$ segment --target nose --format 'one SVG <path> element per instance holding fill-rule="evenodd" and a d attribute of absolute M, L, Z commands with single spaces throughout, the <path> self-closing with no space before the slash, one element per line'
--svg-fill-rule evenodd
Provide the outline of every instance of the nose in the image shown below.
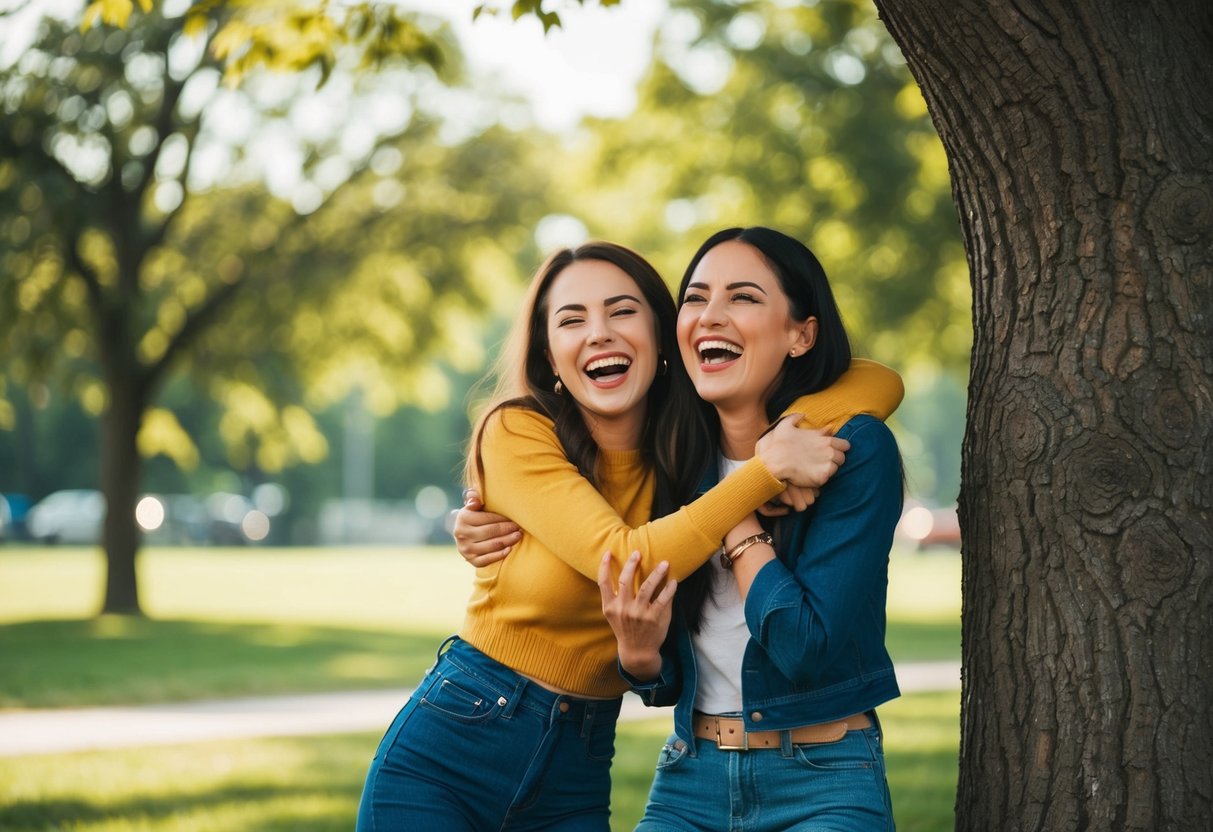
<path fill-rule="evenodd" d="M 707 327 L 718 327 L 723 326 L 727 323 L 726 304 L 725 300 L 718 296 L 709 300 L 703 307 L 700 316 L 700 325 Z"/>
<path fill-rule="evenodd" d="M 589 326 L 586 333 L 586 340 L 588 344 L 599 344 L 609 342 L 613 340 L 613 334 L 610 323 L 610 319 L 604 315 L 593 315 L 589 321 Z"/>

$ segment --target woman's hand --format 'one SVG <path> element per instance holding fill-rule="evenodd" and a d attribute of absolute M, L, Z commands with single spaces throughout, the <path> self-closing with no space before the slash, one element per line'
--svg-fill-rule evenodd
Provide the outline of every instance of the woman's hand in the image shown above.
<path fill-rule="evenodd" d="M 850 449 L 850 443 L 815 429 L 801 429 L 796 426 L 801 417 L 794 414 L 783 418 L 756 443 L 756 453 L 774 476 L 802 489 L 800 493 L 791 495 L 784 501 L 800 510 L 812 503 L 816 495 L 807 489 L 820 489 L 845 461 L 845 452 Z"/>
<path fill-rule="evenodd" d="M 766 503 L 757 510 L 759 514 L 769 517 L 782 517 L 794 511 L 798 512 L 805 510 L 814 503 L 819 495 L 820 489 L 792 485 L 788 485 L 785 491 Z"/>
<path fill-rule="evenodd" d="M 474 567 L 486 566 L 504 559 L 522 536 L 522 530 L 506 517 L 497 513 L 483 511 L 483 504 L 479 494 L 474 488 L 464 491 L 464 507 L 454 512 L 452 531 L 458 552 Z"/>
<path fill-rule="evenodd" d="M 634 552 L 624 566 L 618 580 L 618 593 L 612 585 L 610 565 L 613 559 L 608 551 L 600 563 L 598 581 L 602 598 L 603 612 L 617 638 L 620 663 L 626 672 L 639 679 L 647 680 L 659 677 L 662 665 L 660 649 L 668 631 L 672 615 L 672 602 L 676 589 L 676 581 L 672 578 L 666 579 L 669 569 L 668 562 L 662 561 L 639 587 L 634 596 L 632 590 L 640 557 L 639 552 Z"/>

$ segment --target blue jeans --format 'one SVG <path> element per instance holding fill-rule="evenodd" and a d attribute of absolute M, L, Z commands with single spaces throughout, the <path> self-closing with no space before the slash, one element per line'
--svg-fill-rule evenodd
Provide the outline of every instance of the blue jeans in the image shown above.
<path fill-rule="evenodd" d="M 644 817 L 635 832 L 668 832 L 672 830 L 699 830 L 724 832 L 892 832 L 894 825 L 878 726 L 847 732 L 843 739 L 833 743 L 793 745 L 785 740 L 784 747 L 743 751 L 720 750 L 713 742 L 698 740 L 694 754 L 686 742 L 673 735 L 662 749 Z"/>
<path fill-rule="evenodd" d="M 606 832 L 609 828 L 610 770 L 620 699 L 582 699 L 549 692 L 455 637 L 388 728 L 367 774 L 357 821 L 357 832 L 396 832 L 402 830 L 481 832 L 485 830 L 560 830 L 564 832 Z"/>

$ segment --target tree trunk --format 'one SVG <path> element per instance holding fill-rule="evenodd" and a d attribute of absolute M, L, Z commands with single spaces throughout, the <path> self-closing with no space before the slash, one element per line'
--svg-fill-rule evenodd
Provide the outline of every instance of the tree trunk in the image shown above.
<path fill-rule="evenodd" d="M 105 372 L 110 400 L 102 421 L 101 482 L 107 506 L 103 534 L 107 568 L 102 613 L 141 615 L 135 559 L 142 539 L 134 515 L 140 487 L 142 462 L 136 443 L 145 408 L 133 347 L 123 348 L 126 326 L 107 327 L 110 337 L 118 337 L 118 343 L 109 343 L 109 357 Z"/>
<path fill-rule="evenodd" d="M 966 830 L 1208 830 L 1213 813 L 1213 651 L 1207 630 L 1213 618 L 1213 55 L 1213 6 L 1206 0 L 899 0 L 875 1 L 922 89 L 947 153 L 972 278 L 974 339 L 960 501 L 964 567 L 962 733 L 956 828 Z"/>

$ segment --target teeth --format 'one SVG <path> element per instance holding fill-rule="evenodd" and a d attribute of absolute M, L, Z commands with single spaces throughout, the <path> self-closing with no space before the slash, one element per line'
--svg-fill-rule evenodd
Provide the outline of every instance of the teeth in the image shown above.
<path fill-rule="evenodd" d="M 605 358 L 598 359 L 589 363 L 586 367 L 587 372 L 597 371 L 609 367 L 616 366 L 631 367 L 631 360 L 622 356 L 613 356 Z"/>
<path fill-rule="evenodd" d="M 732 360 L 731 356 L 738 356 L 742 354 L 742 350 L 739 346 L 723 340 L 702 341 L 698 346 L 701 360 L 708 365 L 725 363 Z M 716 351 L 717 354 L 707 355 L 711 351 Z M 724 356 L 718 353 L 725 353 Z"/>

